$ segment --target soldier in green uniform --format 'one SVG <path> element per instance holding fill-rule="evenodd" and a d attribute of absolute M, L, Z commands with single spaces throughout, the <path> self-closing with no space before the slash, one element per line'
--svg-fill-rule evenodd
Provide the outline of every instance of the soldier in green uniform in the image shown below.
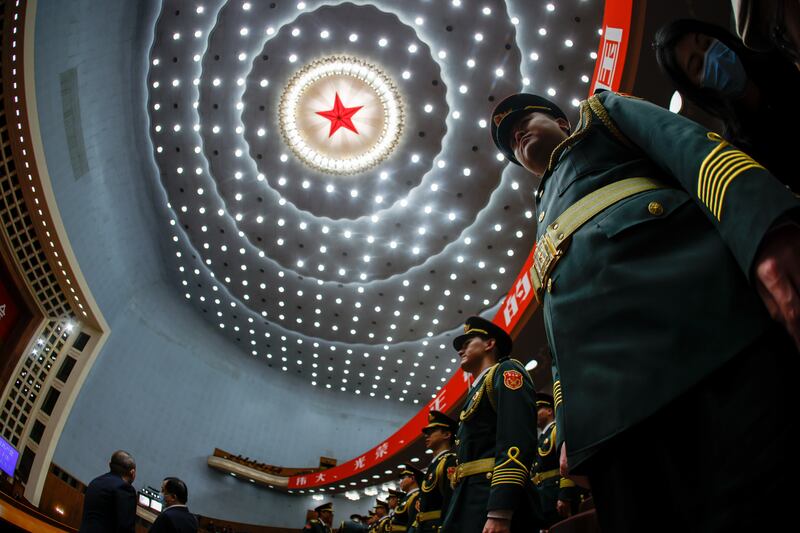
<path fill-rule="evenodd" d="M 388 491 L 387 503 L 389 507 L 389 515 L 392 516 L 396 511 L 396 509 L 399 503 L 405 495 L 403 491 L 398 490 L 389 488 Z"/>
<path fill-rule="evenodd" d="M 407 465 L 400 469 L 399 482 L 404 495 L 396 507 L 387 530 L 393 532 L 407 532 L 414 522 L 417 514 L 417 509 L 416 505 L 419 495 L 419 483 L 422 479 L 423 473 L 411 465 Z"/>
<path fill-rule="evenodd" d="M 329 502 L 316 507 L 314 510 L 317 514 L 317 518 L 310 520 L 308 524 L 305 526 L 304 531 L 311 533 L 332 533 L 331 525 L 333 520 L 333 504 Z"/>
<path fill-rule="evenodd" d="M 386 533 L 390 518 L 389 511 L 389 504 L 379 499 L 376 499 L 375 514 L 377 518 L 373 525 L 372 531 L 376 533 Z"/>
<path fill-rule="evenodd" d="M 461 414 L 456 440 L 458 464 L 452 478 L 454 490 L 442 527 L 445 533 L 499 533 L 536 531 L 542 524 L 539 502 L 530 479 L 530 469 L 536 450 L 535 417 L 535 392 L 529 375 L 520 362 L 509 358 L 513 341 L 504 330 L 488 320 L 476 316 L 467 319 L 463 334 L 455 338 L 453 344 L 461 359 L 461 368 L 474 377 Z"/>
<path fill-rule="evenodd" d="M 774 495 L 792 491 L 798 399 L 791 382 L 798 373 L 800 326 L 800 236 L 798 199 L 752 158 L 692 121 L 642 100 L 603 91 L 580 104 L 580 119 L 573 132 L 563 111 L 546 98 L 523 94 L 507 98 L 496 107 L 491 121 L 495 143 L 504 155 L 541 179 L 536 193 L 537 243 L 531 276 L 537 300 L 542 304 L 547 336 L 554 363 L 554 392 L 559 440 L 563 439 L 570 472 L 588 475 L 601 526 L 606 531 L 721 531 L 768 530 Z M 675 439 L 677 429 L 693 436 L 684 447 Z M 641 475 L 653 481 L 642 491 Z"/>
<path fill-rule="evenodd" d="M 560 475 L 559 468 L 560 449 L 557 444 L 557 431 L 555 419 L 555 409 L 553 396 L 543 393 L 537 393 L 536 407 L 537 411 L 537 426 L 541 431 L 539 438 L 536 458 L 532 472 L 532 480 L 539 494 L 543 513 L 548 527 L 576 512 L 580 499 L 578 493 L 578 489 L 573 481 Z"/>
<path fill-rule="evenodd" d="M 456 455 L 452 448 L 458 426 L 457 422 L 442 412 L 431 410 L 428 415 L 428 423 L 422 430 L 425 436 L 425 446 L 435 454 L 426 471 L 425 476 L 420 486 L 419 509 L 416 520 L 416 533 L 438 533 L 441 527 L 444 512 L 448 507 L 452 494 L 452 488 L 449 477 L 455 470 L 456 464 Z"/>

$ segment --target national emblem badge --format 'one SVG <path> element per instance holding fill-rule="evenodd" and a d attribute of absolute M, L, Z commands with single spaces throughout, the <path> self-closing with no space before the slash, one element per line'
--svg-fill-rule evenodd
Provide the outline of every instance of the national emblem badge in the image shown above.
<path fill-rule="evenodd" d="M 523 376 L 519 371 L 513 370 L 509 370 L 503 372 L 504 384 L 508 389 L 512 390 L 516 390 L 522 387 L 523 380 Z"/>

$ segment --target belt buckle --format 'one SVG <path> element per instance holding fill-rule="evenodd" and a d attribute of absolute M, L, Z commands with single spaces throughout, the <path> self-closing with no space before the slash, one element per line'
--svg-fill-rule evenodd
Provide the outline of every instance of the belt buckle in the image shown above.
<path fill-rule="evenodd" d="M 531 278 L 537 303 L 542 304 L 542 299 L 541 295 L 548 282 L 549 275 L 557 261 L 563 253 L 553 242 L 548 233 L 546 231 L 536 243 L 533 265 L 530 270 Z"/>

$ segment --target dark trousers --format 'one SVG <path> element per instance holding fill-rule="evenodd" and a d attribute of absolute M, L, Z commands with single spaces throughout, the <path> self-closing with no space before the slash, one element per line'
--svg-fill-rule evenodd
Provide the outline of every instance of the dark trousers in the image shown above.
<path fill-rule="evenodd" d="M 602 530 L 609 533 L 678 531 L 691 532 L 785 531 L 777 523 L 800 523 L 796 510 L 787 508 L 783 503 L 795 499 L 798 441 L 794 436 L 800 428 L 800 356 L 784 332 L 776 329 L 654 416 L 610 440 L 586 465 Z"/>

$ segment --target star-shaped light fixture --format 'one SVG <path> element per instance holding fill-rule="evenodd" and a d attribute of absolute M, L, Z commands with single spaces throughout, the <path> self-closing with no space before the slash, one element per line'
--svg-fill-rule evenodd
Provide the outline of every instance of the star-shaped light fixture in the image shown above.
<path fill-rule="evenodd" d="M 403 105 L 398 91 L 393 82 L 382 69 L 361 59 L 349 56 L 331 56 L 312 61 L 300 69 L 288 82 L 280 97 L 279 120 L 282 137 L 286 144 L 304 164 L 328 174 L 356 174 L 375 166 L 387 158 L 398 144 L 403 131 L 404 121 Z M 343 127 L 356 135 L 345 134 L 333 135 Z M 358 112 L 358 128 L 351 119 Z M 334 94 L 333 109 L 325 110 L 330 103 Z M 358 107 L 346 107 L 343 102 L 350 104 L 359 103 Z M 321 117 L 330 120 L 329 126 Z"/>
<path fill-rule="evenodd" d="M 328 138 L 332 137 L 334 133 L 343 127 L 357 134 L 359 133 L 352 121 L 352 117 L 364 106 L 349 107 L 345 107 L 342 103 L 338 93 L 336 91 L 333 109 L 326 111 L 318 111 L 315 113 L 331 121 Z"/>

